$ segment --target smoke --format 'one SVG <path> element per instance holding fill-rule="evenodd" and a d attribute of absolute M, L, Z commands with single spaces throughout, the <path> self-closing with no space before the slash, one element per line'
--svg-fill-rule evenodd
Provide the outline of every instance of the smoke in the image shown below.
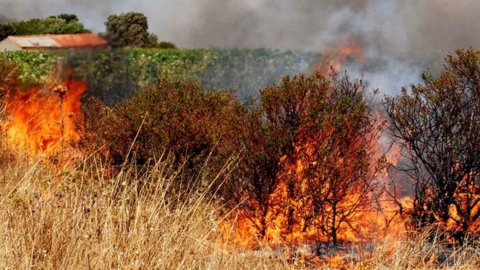
<path fill-rule="evenodd" d="M 0 17 L 23 19 L 34 17 L 43 17 L 64 12 L 76 13 L 89 29 L 99 32 L 104 31 L 104 22 L 109 14 L 131 11 L 143 12 L 149 19 L 151 31 L 156 33 L 161 40 L 172 41 L 182 47 L 190 47 L 257 48 L 261 47 L 287 49 L 299 49 L 320 52 L 350 36 L 356 39 L 365 45 L 367 60 L 378 65 L 369 69 L 348 66 L 353 72 L 363 76 L 375 87 L 385 89 L 385 93 L 398 92 L 399 86 L 415 82 L 421 69 L 425 67 L 424 63 L 429 63 L 458 48 L 480 47 L 480 2 L 476 0 L 391 0 L 387 1 L 383 0 L 243 0 L 230 1 L 218 0 L 156 0 L 84 0 L 78 1 L 56 0 L 3 0 Z"/>

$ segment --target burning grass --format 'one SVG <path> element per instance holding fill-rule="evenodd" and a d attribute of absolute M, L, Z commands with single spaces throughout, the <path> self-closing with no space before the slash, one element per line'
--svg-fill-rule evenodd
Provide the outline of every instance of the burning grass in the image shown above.
<path fill-rule="evenodd" d="M 62 165 L 75 156 L 78 151 L 72 146 L 80 140 L 81 116 L 81 99 L 87 87 L 84 82 L 69 79 L 64 81 L 54 81 L 50 85 L 40 86 L 33 86 L 26 90 L 16 86 L 1 89 L 3 94 L 2 105 L 5 111 L 5 116 L 1 124 L 8 145 L 17 151 L 24 152 L 33 157 L 41 156 Z"/>
<path fill-rule="evenodd" d="M 427 268 L 450 269 L 475 269 L 480 266 L 480 253 L 473 243 L 454 249 L 425 237 L 418 237 L 403 241 L 387 241 L 378 247 L 355 249 L 351 246 L 338 247 L 322 246 L 327 255 L 319 257 L 313 254 L 310 246 L 273 249 L 267 247 L 254 251 L 231 250 L 222 245 L 218 225 L 225 218 L 217 201 L 211 199 L 206 192 L 197 192 L 174 194 L 170 188 L 179 176 L 179 171 L 167 161 L 155 163 L 148 171 L 141 172 L 134 166 L 125 166 L 116 176 L 108 177 L 102 164 L 93 160 L 62 174 L 60 183 L 56 182 L 50 168 L 46 168 L 39 164 L 18 159 L 0 166 L 0 216 L 0 267 L 6 269 L 62 269 L 66 268 L 85 269 L 173 269 L 295 269 L 312 267 L 325 268 L 333 267 L 359 269 L 410 269 Z"/>
<path fill-rule="evenodd" d="M 56 184 L 55 177 L 50 170 L 38 164 L 27 165 L 23 162 L 17 162 L 11 166 L 2 166 L 0 213 L 2 221 L 0 225 L 0 267 L 14 269 L 110 269 L 114 268 L 131 269 L 164 269 L 181 268 L 185 269 L 260 268 L 288 268 L 279 256 L 275 258 L 236 254 L 220 248 L 216 242 L 219 206 L 204 193 L 172 194 L 171 186 L 178 176 L 178 171 L 167 162 L 157 162 L 147 172 L 139 173 L 134 166 L 125 166 L 115 177 L 106 178 L 102 164 L 93 163 L 62 174 L 60 184 Z"/>

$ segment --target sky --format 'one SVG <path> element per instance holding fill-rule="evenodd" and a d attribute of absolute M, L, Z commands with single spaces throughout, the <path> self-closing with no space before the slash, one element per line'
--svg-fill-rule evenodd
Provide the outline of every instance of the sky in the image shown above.
<path fill-rule="evenodd" d="M 260 48 L 299 49 L 320 52 L 339 43 L 347 37 L 353 37 L 365 45 L 365 53 L 369 59 L 380 63 L 375 72 L 357 71 L 382 85 L 393 89 L 392 81 L 411 81 L 420 74 L 418 62 L 439 59 L 458 48 L 480 47 L 480 1 L 476 0 L 327 0 L 154 0 L 1 0 L 0 20 L 11 20 L 44 17 L 61 13 L 76 13 L 87 27 L 95 32 L 104 32 L 104 23 L 108 15 L 131 11 L 143 12 L 148 18 L 151 31 L 158 35 L 160 40 L 170 41 L 181 47 Z M 378 69 L 389 70 L 378 73 Z"/>

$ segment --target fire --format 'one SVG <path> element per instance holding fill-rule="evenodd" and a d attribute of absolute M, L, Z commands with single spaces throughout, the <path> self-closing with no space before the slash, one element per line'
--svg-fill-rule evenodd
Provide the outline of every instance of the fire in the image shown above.
<path fill-rule="evenodd" d="M 314 196 L 305 196 L 298 199 L 292 198 L 289 192 L 289 181 L 281 179 L 287 176 L 293 178 L 296 183 L 296 192 L 308 194 L 307 186 L 312 181 L 306 177 L 306 172 L 312 166 L 319 162 L 332 162 L 333 159 L 313 160 L 314 147 L 319 147 L 312 141 L 307 141 L 305 145 L 295 145 L 295 159 L 289 161 L 285 155 L 280 161 L 284 166 L 284 170 L 278 174 L 281 180 L 269 201 L 270 208 L 263 222 L 247 211 L 239 211 L 236 216 L 235 221 L 229 220 L 221 226 L 224 234 L 224 238 L 229 244 L 249 248 L 255 248 L 261 246 L 270 246 L 274 247 L 321 243 L 328 243 L 332 241 L 331 232 L 321 228 L 325 218 L 331 218 L 335 216 L 333 206 L 342 211 L 352 211 L 347 215 L 338 215 L 337 218 L 348 218 L 348 222 L 335 222 L 330 226 L 336 230 L 334 242 L 365 243 L 382 242 L 385 238 L 396 239 L 401 233 L 406 231 L 406 223 L 399 211 L 399 203 L 404 208 L 408 208 L 412 203 L 409 197 L 395 198 L 395 190 L 389 190 L 378 195 L 373 192 L 367 195 L 366 200 L 362 199 L 368 190 L 358 185 L 345 190 L 350 193 L 335 205 L 328 206 L 323 209 L 325 215 L 318 218 L 309 220 L 309 213 L 314 211 Z M 388 168 L 382 168 L 376 175 L 375 180 L 370 184 L 385 187 L 390 177 Z M 394 147 L 385 155 L 385 162 L 392 166 L 397 164 L 401 156 L 399 147 Z M 350 169 L 348 164 L 355 161 L 345 158 L 332 165 L 347 171 Z M 372 147 L 377 152 L 375 159 L 382 154 L 379 141 L 372 141 Z M 328 197 L 330 188 L 328 183 L 320 187 L 323 189 L 320 193 Z M 264 235 L 258 231 L 262 226 L 266 226 Z M 300 215 L 288 216 L 292 212 L 302 214 Z M 372 171 L 375 162 L 372 162 Z"/>
<path fill-rule="evenodd" d="M 340 72 L 343 65 L 346 61 L 350 60 L 354 60 L 364 64 L 365 60 L 365 56 L 363 52 L 363 46 L 358 41 L 351 37 L 347 37 L 342 42 L 336 43 L 325 50 L 322 54 L 322 61 L 318 64 L 316 68 L 316 72 L 323 74 L 330 74 L 331 71 L 336 72 Z"/>
<path fill-rule="evenodd" d="M 363 139 L 351 139 L 354 144 L 350 146 L 349 154 L 340 153 L 341 149 L 331 149 L 317 139 L 323 137 L 335 138 L 337 130 L 333 126 L 320 134 L 304 134 L 303 138 L 294 147 L 294 153 L 279 159 L 282 169 L 278 174 L 279 183 L 269 200 L 269 209 L 265 217 L 257 218 L 255 212 L 238 210 L 233 221 L 228 219 L 221 227 L 224 231 L 224 239 L 228 239 L 229 244 L 237 244 L 243 247 L 252 248 L 263 246 L 297 246 L 305 244 L 340 242 L 358 243 L 382 241 L 387 237 L 391 238 L 406 230 L 406 224 L 399 209 L 408 208 L 411 204 L 411 199 L 407 197 L 397 197 L 396 190 L 388 187 L 390 173 L 387 166 L 379 169 L 376 161 L 382 157 L 387 165 L 396 165 L 401 157 L 399 148 L 394 147 L 384 156 L 382 149 L 383 144 L 380 140 L 378 133 L 369 135 Z M 323 64 L 316 67 L 316 72 L 327 74 L 339 71 L 345 62 L 353 59 L 361 63 L 365 61 L 362 46 L 353 39 L 347 39 L 343 44 L 325 51 Z M 359 181 L 357 185 L 348 186 L 349 176 L 356 176 L 353 165 L 360 157 L 361 145 L 368 145 L 372 154 L 369 169 L 372 180 L 364 185 Z M 334 171 L 347 183 L 343 190 L 338 190 L 336 179 L 326 178 L 322 180 L 313 179 L 307 172 L 322 163 L 320 170 Z M 321 215 L 315 207 L 316 197 L 325 200 L 331 200 L 321 210 Z M 315 183 L 318 194 L 310 194 L 308 187 Z M 325 157 L 318 159 L 319 154 L 313 154 L 319 149 L 325 149 Z M 335 192 L 346 192 L 346 196 L 336 201 Z M 386 123 L 380 117 L 376 116 L 377 128 Z M 305 196 L 295 197 L 293 193 L 303 193 Z M 380 192 L 368 188 L 374 185 Z M 337 211 L 345 211 L 345 215 L 338 215 Z M 328 144 L 329 140 L 322 142 Z"/>
<path fill-rule="evenodd" d="M 81 121 L 80 117 L 81 103 L 81 98 L 86 88 L 85 83 L 73 80 L 70 80 L 47 87 L 33 87 L 24 92 L 18 89 L 11 92 L 5 100 L 6 109 L 10 117 L 5 125 L 7 140 L 12 147 L 20 151 L 23 151 L 32 156 L 40 156 L 52 159 L 64 159 L 71 156 L 74 151 L 72 145 L 80 139 L 79 128 Z"/>

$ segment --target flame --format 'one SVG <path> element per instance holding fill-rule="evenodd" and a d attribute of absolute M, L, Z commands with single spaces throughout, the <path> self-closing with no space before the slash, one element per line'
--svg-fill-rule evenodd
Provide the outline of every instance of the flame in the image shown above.
<path fill-rule="evenodd" d="M 80 140 L 79 127 L 81 124 L 80 114 L 81 108 L 81 98 L 86 88 L 85 83 L 73 80 L 69 80 L 49 87 L 33 87 L 24 92 L 17 88 L 9 94 L 5 100 L 6 109 L 10 117 L 5 124 L 7 140 L 12 147 L 20 151 L 24 151 L 31 156 L 40 156 L 48 158 L 63 159 L 70 157 L 75 150 L 73 144 Z"/>
<path fill-rule="evenodd" d="M 292 198 L 289 194 L 289 182 L 283 179 L 286 175 L 294 179 L 296 192 L 305 192 L 309 181 L 305 173 L 310 167 L 322 162 L 330 163 L 338 171 L 354 170 L 350 164 L 355 163 L 355 156 L 350 157 L 339 154 L 331 158 L 327 157 L 323 160 L 316 160 L 315 151 L 320 146 L 316 144 L 315 136 L 335 136 L 335 130 L 331 129 L 322 134 L 307 134 L 307 139 L 294 146 L 295 150 L 291 157 L 284 156 L 279 161 L 284 169 L 278 174 L 279 184 L 271 196 L 268 204 L 270 208 L 263 222 L 257 217 L 255 212 L 240 210 L 236 211 L 234 222 L 227 220 L 221 226 L 224 230 L 224 240 L 228 239 L 229 244 L 237 244 L 244 248 L 255 248 L 259 246 L 295 246 L 305 244 L 332 241 L 329 237 L 316 226 L 309 226 L 308 222 L 316 222 L 307 219 L 308 213 L 313 211 L 313 196 L 306 196 L 300 200 Z M 392 238 L 406 230 L 406 224 L 402 211 L 407 211 L 412 204 L 412 199 L 408 197 L 400 197 L 395 189 L 391 190 L 388 186 L 390 175 L 388 167 L 397 165 L 401 157 L 400 148 L 394 146 L 383 158 L 387 166 L 376 173 L 375 184 L 384 187 L 385 191 L 379 196 L 375 194 L 367 194 L 372 201 L 349 216 L 349 221 L 338 225 L 338 241 L 356 243 L 382 241 L 387 237 Z M 361 44 L 352 38 L 348 38 L 343 42 L 324 51 L 322 64 L 317 66 L 315 72 L 332 75 L 329 71 L 338 72 L 346 61 L 355 60 L 363 64 L 365 58 Z M 337 206 L 343 209 L 356 209 L 365 191 L 360 187 L 353 187 L 348 190 L 348 195 Z M 375 152 L 372 158 L 370 171 L 376 170 L 376 160 L 384 155 L 383 144 L 378 137 L 369 137 L 371 151 Z M 305 217 L 289 217 L 289 212 L 303 212 Z M 323 209 L 325 215 L 329 215 L 333 211 L 332 206 L 328 206 Z M 377 115 L 375 120 L 379 126 L 386 122 Z M 335 257 L 331 264 L 338 264 L 339 259 Z M 259 233 L 260 226 L 266 226 L 263 233 Z M 327 183 L 321 187 L 326 190 L 330 189 Z"/>
<path fill-rule="evenodd" d="M 307 219 L 303 217 L 295 217 L 289 221 L 289 209 L 306 214 L 312 211 L 313 205 L 311 196 L 306 199 L 296 200 L 289 196 L 289 189 L 287 181 L 281 180 L 275 191 L 270 197 L 270 208 L 263 223 L 252 212 L 240 210 L 236 213 L 235 221 L 227 220 L 220 225 L 224 235 L 223 242 L 234 246 L 251 249 L 260 246 L 269 246 L 273 247 L 286 246 L 296 246 L 324 242 L 331 242 L 330 238 L 316 226 L 307 226 Z M 343 223 L 338 226 L 338 237 L 337 241 L 353 243 L 374 242 L 381 242 L 386 238 L 397 239 L 399 235 L 406 231 L 406 220 L 399 210 L 399 205 L 403 209 L 409 209 L 413 200 L 409 197 L 396 198 L 395 189 L 388 192 L 383 192 L 377 200 L 371 202 L 351 215 L 348 223 Z M 294 157 L 301 157 L 289 162 L 286 156 L 281 158 L 280 163 L 284 164 L 284 170 L 278 174 L 280 178 L 288 175 L 294 178 L 297 184 L 298 192 L 305 192 L 308 182 L 305 173 L 311 165 L 324 161 L 312 159 L 315 145 L 312 141 L 308 141 L 303 145 L 296 145 Z M 349 194 L 336 206 L 342 209 L 356 209 L 365 189 L 352 187 Z M 396 165 L 401 157 L 399 147 L 393 147 L 385 156 L 386 163 L 390 166 Z M 382 186 L 386 186 L 390 177 L 389 169 L 383 168 L 375 179 L 376 183 Z M 348 163 L 354 163 L 347 157 L 334 165 L 349 170 Z M 377 148 L 377 153 L 373 160 L 382 154 L 380 141 L 374 141 L 372 147 Z M 265 233 L 262 237 L 259 233 L 259 228 L 266 223 Z M 323 210 L 326 215 L 331 215 L 332 207 L 327 207 Z M 336 256 L 331 262 L 336 265 L 339 261 Z M 328 185 L 322 188 L 328 189 Z"/>
<path fill-rule="evenodd" d="M 360 63 L 365 63 L 365 56 L 363 52 L 364 50 L 362 44 L 352 37 L 348 37 L 340 42 L 334 44 L 327 48 L 322 54 L 322 59 L 315 69 L 317 73 L 324 74 L 330 74 L 331 71 L 336 72 L 340 72 L 344 63 L 350 60 L 356 61 Z"/>

